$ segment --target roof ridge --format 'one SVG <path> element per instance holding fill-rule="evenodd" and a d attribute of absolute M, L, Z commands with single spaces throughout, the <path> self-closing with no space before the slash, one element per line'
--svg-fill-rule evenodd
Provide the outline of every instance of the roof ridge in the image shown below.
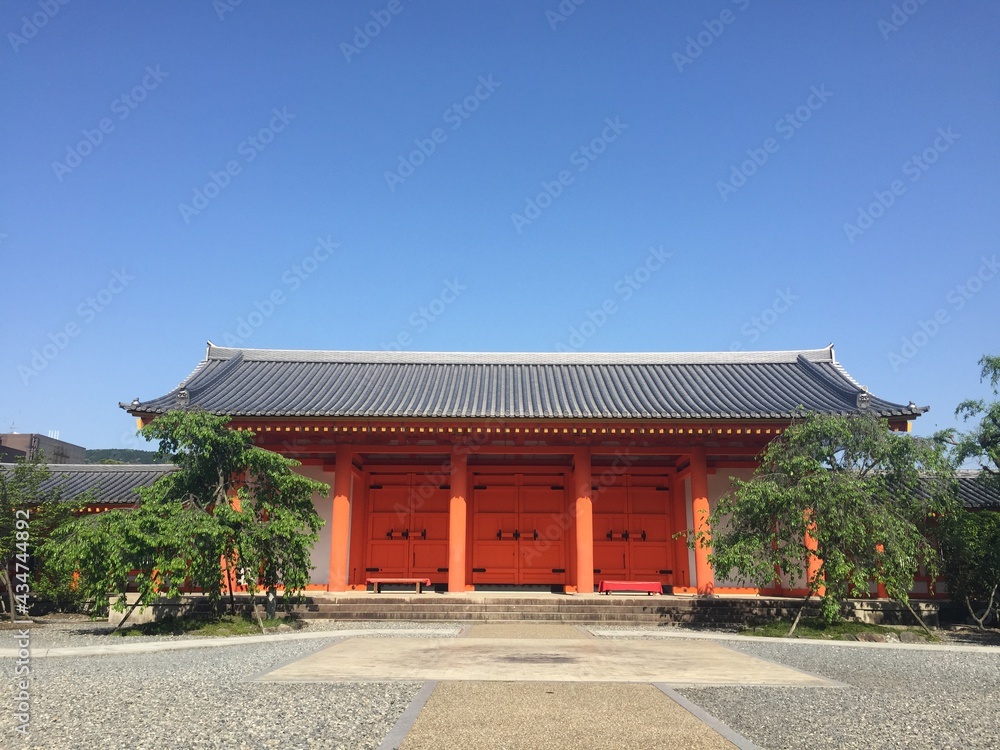
<path fill-rule="evenodd" d="M 425 351 L 350 351 L 328 350 L 255 349 L 216 346 L 210 343 L 206 356 L 206 360 L 227 360 L 241 356 L 245 361 L 327 362 L 385 364 L 510 364 L 539 365 L 620 364 L 625 365 L 648 364 L 736 364 L 795 363 L 800 356 L 812 362 L 834 363 L 832 347 L 816 349 L 760 351 L 652 352 L 480 352 L 458 351 L 433 352 Z"/>

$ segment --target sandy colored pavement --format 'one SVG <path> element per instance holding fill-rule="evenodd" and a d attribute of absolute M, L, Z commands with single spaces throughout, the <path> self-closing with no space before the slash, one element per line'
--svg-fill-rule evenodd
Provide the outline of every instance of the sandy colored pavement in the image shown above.
<path fill-rule="evenodd" d="M 448 681 L 592 682 L 664 683 L 672 686 L 701 685 L 731 685 L 832 686 L 830 681 L 735 651 L 707 641 L 618 641 L 591 639 L 392 638 L 344 640 L 258 678 L 267 682 Z"/>
<path fill-rule="evenodd" d="M 490 748 L 500 750 L 529 750 L 571 747 L 575 750 L 647 750 L 673 747 L 733 750 L 735 746 L 651 685 L 615 683 L 537 683 L 467 682 L 439 683 L 401 746 L 401 750 L 467 750 L 471 748 Z"/>
<path fill-rule="evenodd" d="M 557 623 L 514 623 L 497 623 L 475 624 L 469 627 L 466 637 L 477 638 L 506 639 L 584 639 L 592 637 L 589 632 L 571 624 Z"/>

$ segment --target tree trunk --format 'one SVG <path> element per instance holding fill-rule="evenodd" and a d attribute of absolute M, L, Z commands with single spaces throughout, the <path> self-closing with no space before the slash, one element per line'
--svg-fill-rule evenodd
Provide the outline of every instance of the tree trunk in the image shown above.
<path fill-rule="evenodd" d="M 250 602 L 253 614 L 263 635 L 266 631 L 265 627 L 259 613 L 256 598 L 256 594 L 255 589 L 248 591 L 250 598 Z"/>
<path fill-rule="evenodd" d="M 230 614 L 235 615 L 236 613 L 233 585 L 233 579 L 231 566 L 227 564 L 226 573 L 226 577 L 230 603 Z"/>
<path fill-rule="evenodd" d="M 805 607 L 806 607 L 814 592 L 812 588 L 810 588 L 803 600 L 801 605 L 788 632 L 787 632 L 785 637 L 791 637 L 794 633 L 798 625 Z"/>
<path fill-rule="evenodd" d="M 935 638 L 933 633 L 922 619 L 913 608 L 910 603 L 908 598 L 902 599 L 895 600 L 904 604 L 913 617 L 915 618 L 920 626 L 927 634 L 930 638 Z"/>
<path fill-rule="evenodd" d="M 965 604 L 973 620 L 976 622 L 978 630 L 985 631 L 985 622 L 988 618 L 993 607 L 998 586 L 994 585 L 987 606 L 983 614 L 982 618 L 977 617 L 968 596 L 964 597 Z"/>
<path fill-rule="evenodd" d="M 134 604 L 131 607 L 123 618 L 118 624 L 112 631 L 112 634 L 118 632 L 131 615 L 139 605 L 142 600 L 139 596 Z"/>
<path fill-rule="evenodd" d="M 8 571 L 5 567 L 0 573 L 0 578 L 4 583 L 7 589 L 9 605 L 9 611 L 12 624 L 15 619 L 15 610 L 14 589 Z"/>

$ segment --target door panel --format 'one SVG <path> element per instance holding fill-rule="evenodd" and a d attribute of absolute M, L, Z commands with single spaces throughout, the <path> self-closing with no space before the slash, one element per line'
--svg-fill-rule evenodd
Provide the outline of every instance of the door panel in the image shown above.
<path fill-rule="evenodd" d="M 450 493 L 437 487 L 429 490 L 421 478 L 410 475 L 377 475 L 372 478 L 373 487 L 369 489 L 369 528 L 366 573 L 373 577 L 425 577 L 436 583 L 446 582 L 447 578 Z"/>
<path fill-rule="evenodd" d="M 565 581 L 564 532 L 561 524 L 556 521 L 551 513 L 541 514 L 521 513 L 520 518 L 520 538 L 518 542 L 520 554 L 520 582 L 529 584 L 536 583 L 560 583 Z"/>
<path fill-rule="evenodd" d="M 594 568 L 599 570 L 598 579 L 659 581 L 669 586 L 672 582 L 672 574 L 663 572 L 673 568 L 673 543 L 670 537 L 670 492 L 649 487 L 622 487 L 604 488 L 595 494 L 594 515 Z"/>
<path fill-rule="evenodd" d="M 488 485 L 478 487 L 474 494 L 472 583 L 525 584 L 559 584 L 565 582 L 565 492 L 561 487 L 543 486 Z M 562 481 L 558 476 L 551 481 Z"/>

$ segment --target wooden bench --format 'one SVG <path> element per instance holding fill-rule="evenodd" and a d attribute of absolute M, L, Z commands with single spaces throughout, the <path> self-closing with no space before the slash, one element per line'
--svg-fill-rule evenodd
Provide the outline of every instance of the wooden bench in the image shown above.
<path fill-rule="evenodd" d="M 615 592 L 645 592 L 647 595 L 662 594 L 662 584 L 658 582 L 619 581 L 601 580 L 599 586 L 599 593 L 608 594 Z"/>
<path fill-rule="evenodd" d="M 367 578 L 365 583 L 373 586 L 373 593 L 379 594 L 381 587 L 385 584 L 391 584 L 414 585 L 416 593 L 422 593 L 422 588 L 431 585 L 430 579 L 426 578 Z"/>

